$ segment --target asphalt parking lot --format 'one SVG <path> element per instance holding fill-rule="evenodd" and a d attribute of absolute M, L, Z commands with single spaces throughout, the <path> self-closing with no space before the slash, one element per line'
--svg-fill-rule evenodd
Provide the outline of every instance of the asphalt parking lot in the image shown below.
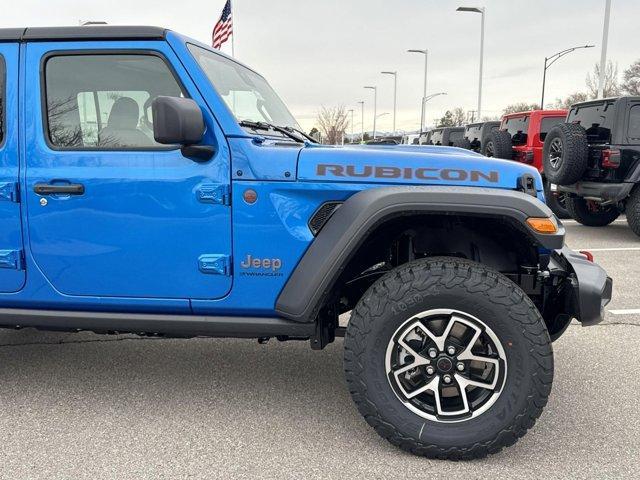
<path fill-rule="evenodd" d="M 33 330 L 0 331 L 0 479 L 249 478 L 485 478 L 498 479 L 539 478 L 637 478 L 640 453 L 640 379 L 640 295 L 640 243 L 623 220 L 603 229 L 588 228 L 567 221 L 568 243 L 572 248 L 589 249 L 615 280 L 614 298 L 603 324 L 586 329 L 574 324 L 554 346 L 556 366 L 554 386 L 549 404 L 534 428 L 514 446 L 484 460 L 460 463 L 427 460 L 406 454 L 381 439 L 362 419 L 351 402 L 342 374 L 342 341 L 338 341 L 320 353 L 311 350 L 306 342 L 257 344 L 254 340 L 170 340 L 38 332 Z"/>

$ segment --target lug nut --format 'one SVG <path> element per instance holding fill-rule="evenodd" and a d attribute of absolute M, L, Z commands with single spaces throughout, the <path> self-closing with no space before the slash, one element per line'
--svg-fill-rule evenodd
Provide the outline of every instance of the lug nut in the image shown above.
<path fill-rule="evenodd" d="M 464 363 L 460 362 L 458 363 L 457 364 L 457 369 L 458 371 L 462 371 L 466 368 L 465 367 Z"/>
<path fill-rule="evenodd" d="M 428 354 L 430 358 L 435 358 L 437 355 L 437 350 L 435 348 L 431 348 L 428 350 Z"/>
<path fill-rule="evenodd" d="M 444 375 L 443 378 L 444 383 L 449 384 L 452 382 L 452 377 L 449 375 Z"/>
<path fill-rule="evenodd" d="M 450 355 L 454 355 L 456 352 L 456 350 L 454 346 L 448 346 L 447 349 L 447 353 Z"/>
<path fill-rule="evenodd" d="M 429 375 L 433 375 L 435 373 L 435 369 L 431 366 L 428 366 L 426 369 L 426 373 Z"/>

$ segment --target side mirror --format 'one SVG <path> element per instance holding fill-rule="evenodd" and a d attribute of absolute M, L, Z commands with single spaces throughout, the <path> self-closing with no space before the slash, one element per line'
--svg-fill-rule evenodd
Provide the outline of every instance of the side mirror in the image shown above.
<path fill-rule="evenodd" d="M 159 96 L 152 101 L 153 132 L 157 143 L 172 145 L 182 145 L 182 154 L 197 161 L 206 161 L 213 156 L 214 150 L 213 146 L 195 145 L 201 142 L 204 136 L 205 126 L 203 115 L 201 110 L 197 103 L 191 99 L 179 97 Z"/>

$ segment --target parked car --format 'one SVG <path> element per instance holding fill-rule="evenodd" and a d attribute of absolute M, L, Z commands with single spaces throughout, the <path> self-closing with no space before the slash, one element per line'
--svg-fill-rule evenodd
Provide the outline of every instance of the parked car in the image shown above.
<path fill-rule="evenodd" d="M 365 142 L 366 145 L 397 145 L 401 143 L 403 137 L 397 136 L 389 136 L 385 137 L 380 137 Z"/>
<path fill-rule="evenodd" d="M 453 142 L 453 146 L 475 151 L 475 152 L 484 154 L 483 148 L 492 131 L 499 129 L 501 121 L 488 121 L 469 124 L 465 126 L 464 133 L 462 138 Z"/>
<path fill-rule="evenodd" d="M 454 142 L 462 138 L 464 127 L 439 127 L 420 134 L 419 141 L 419 145 L 436 145 L 453 146 Z"/>
<path fill-rule="evenodd" d="M 534 166 L 542 175 L 545 186 L 545 193 L 546 201 L 549 206 L 559 218 L 571 218 L 565 206 L 565 195 L 557 192 L 551 188 L 551 184 L 544 171 L 542 158 L 544 141 L 547 134 L 553 126 L 566 120 L 567 110 L 534 110 L 532 111 L 514 113 L 503 116 L 499 129 L 492 132 L 485 144 L 485 156 L 494 156 L 498 158 L 509 159 Z"/>
<path fill-rule="evenodd" d="M 402 137 L 402 139 L 401 144 L 410 145 L 417 145 L 419 144 L 419 140 L 420 134 L 416 133 L 417 134 L 407 134 Z"/>
<path fill-rule="evenodd" d="M 321 146 L 304 133 L 267 81 L 255 71 L 203 44 L 162 28 L 123 26 L 0 29 L 0 100 L 4 117 L 0 154 L 0 326 L 176 337 L 209 336 L 308 341 L 312 349 L 321 349 L 343 335 L 346 383 L 360 412 L 382 437 L 411 453 L 437 458 L 462 459 L 482 457 L 512 444 L 534 425 L 547 401 L 553 379 L 552 341 L 561 336 L 573 318 L 587 326 L 600 322 L 613 285 L 601 267 L 564 245 L 565 230 L 543 202 L 541 175 L 530 166 L 494 160 L 455 148 L 393 146 Z M 288 371 L 292 383 L 306 372 L 299 364 Z M 339 316 L 349 314 L 348 326 L 340 326 Z"/>
<path fill-rule="evenodd" d="M 640 235 L 640 97 L 619 97 L 578 103 L 572 106 L 564 123 L 556 125 L 549 131 L 544 144 L 544 168 L 549 179 L 558 186 L 558 190 L 567 194 L 566 205 L 571 217 L 582 224 L 590 226 L 605 226 L 614 221 L 622 212 L 626 212 L 627 221 L 634 234 Z"/>

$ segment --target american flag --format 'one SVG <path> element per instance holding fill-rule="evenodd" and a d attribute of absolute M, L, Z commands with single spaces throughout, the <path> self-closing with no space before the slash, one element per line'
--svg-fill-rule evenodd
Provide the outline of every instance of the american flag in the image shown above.
<path fill-rule="evenodd" d="M 226 42 L 233 33 L 232 11 L 231 4 L 231 0 L 227 0 L 220 17 L 214 28 L 212 35 L 212 44 L 213 48 L 218 49 Z"/>

